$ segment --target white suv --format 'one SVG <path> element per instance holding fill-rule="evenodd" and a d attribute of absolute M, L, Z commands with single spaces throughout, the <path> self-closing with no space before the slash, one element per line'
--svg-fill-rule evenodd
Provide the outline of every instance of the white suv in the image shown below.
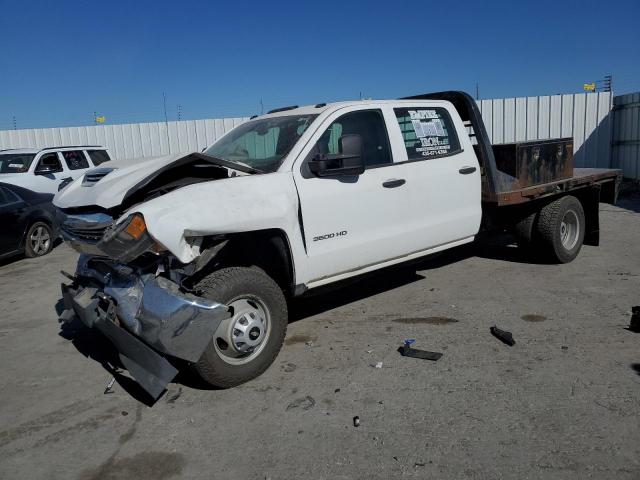
<path fill-rule="evenodd" d="M 111 160 L 108 151 L 100 146 L 69 146 L 65 147 L 54 147 L 42 149 L 22 149 L 0 150 L 0 182 L 16 185 L 37 192 L 54 194 L 69 183 L 82 175 L 90 169 Z"/>

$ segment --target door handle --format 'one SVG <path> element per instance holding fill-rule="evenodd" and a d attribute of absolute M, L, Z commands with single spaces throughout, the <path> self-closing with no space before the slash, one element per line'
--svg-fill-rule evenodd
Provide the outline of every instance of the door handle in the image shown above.
<path fill-rule="evenodd" d="M 406 181 L 405 179 L 390 179 L 382 183 L 383 188 L 395 188 L 403 185 L 407 182 Z"/>
<path fill-rule="evenodd" d="M 466 166 L 459 169 L 459 173 L 465 175 L 473 173 L 476 171 L 476 167 L 475 167 Z"/>

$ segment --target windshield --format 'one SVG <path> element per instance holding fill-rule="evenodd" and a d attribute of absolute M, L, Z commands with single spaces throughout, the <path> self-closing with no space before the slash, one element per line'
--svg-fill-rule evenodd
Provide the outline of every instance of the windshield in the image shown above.
<path fill-rule="evenodd" d="M 204 154 L 232 162 L 244 164 L 262 172 L 267 173 L 276 171 L 284 158 L 292 148 L 317 115 L 293 115 L 253 120 L 240 125 L 204 152 Z"/>
<path fill-rule="evenodd" d="M 0 173 L 16 173 L 27 172 L 36 154 L 0 154 Z"/>

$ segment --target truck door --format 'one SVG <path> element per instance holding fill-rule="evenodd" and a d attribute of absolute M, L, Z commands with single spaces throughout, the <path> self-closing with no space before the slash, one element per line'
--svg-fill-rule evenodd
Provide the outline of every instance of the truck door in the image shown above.
<path fill-rule="evenodd" d="M 450 111 L 443 104 L 431 106 L 425 103 L 412 106 L 399 105 L 393 109 L 396 120 L 394 127 L 399 129 L 404 143 L 403 176 L 407 178 L 407 189 L 410 198 L 407 212 L 412 221 L 411 234 L 409 240 L 413 251 L 435 248 L 455 242 L 463 243 L 472 240 L 479 230 L 481 218 L 481 181 L 479 164 L 461 120 L 454 110 Z"/>
<path fill-rule="evenodd" d="M 373 265 L 398 256 L 405 252 L 405 232 L 404 227 L 408 198 L 404 183 L 399 177 L 399 167 L 394 163 L 383 112 L 379 109 L 365 109 L 353 107 L 335 113 L 325 121 L 312 138 L 306 152 L 302 153 L 304 161 L 294 167 L 294 177 L 300 199 L 302 220 L 311 282 Z M 365 171 L 361 175 L 324 177 L 314 176 L 306 166 L 306 162 L 318 154 L 339 154 L 341 135 L 359 134 L 362 140 Z"/>
<path fill-rule="evenodd" d="M 37 161 L 34 171 L 35 177 L 33 187 L 25 186 L 37 192 L 55 194 L 58 190 L 58 186 L 64 178 L 69 177 L 69 173 L 63 166 L 59 153 L 55 152 L 49 152 L 42 155 Z"/>

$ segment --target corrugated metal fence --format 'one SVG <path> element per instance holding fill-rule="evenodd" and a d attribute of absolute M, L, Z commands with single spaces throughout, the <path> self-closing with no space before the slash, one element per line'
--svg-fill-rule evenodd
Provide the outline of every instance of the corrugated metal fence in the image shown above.
<path fill-rule="evenodd" d="M 612 153 L 612 167 L 623 169 L 625 177 L 633 178 L 640 180 L 640 93 L 634 93 L 614 97 L 614 119 Z"/>
<path fill-rule="evenodd" d="M 200 151 L 211 144 L 225 133 L 249 119 L 242 117 L 238 118 L 213 119 L 146 123 L 37 129 L 0 131 L 0 149 L 9 148 L 40 148 L 65 145 L 99 145 L 107 147 L 114 158 L 119 159 L 149 157 L 173 153 Z"/>
<path fill-rule="evenodd" d="M 610 91 L 601 93 L 577 94 L 484 100 L 478 102 L 489 137 L 496 144 L 518 141 L 567 137 L 574 137 L 574 157 L 575 165 L 581 167 L 609 167 L 611 163 L 611 116 L 612 100 Z"/>
<path fill-rule="evenodd" d="M 478 102 L 489 136 L 494 144 L 518 141 L 564 137 L 574 137 L 575 165 L 583 167 L 612 167 L 623 168 L 625 176 L 640 179 L 640 152 L 640 94 L 625 95 L 612 99 L 611 92 L 482 100 Z M 76 144 L 97 144 L 106 146 L 117 159 L 145 157 L 179 152 L 200 151 L 232 128 L 249 119 L 243 118 L 233 118 L 79 127 L 0 131 L 0 148 L 37 147 Z M 615 138 L 612 136 L 615 123 Z M 612 139 L 614 147 L 612 159 Z M 612 113 L 614 102 L 616 106 Z"/>

